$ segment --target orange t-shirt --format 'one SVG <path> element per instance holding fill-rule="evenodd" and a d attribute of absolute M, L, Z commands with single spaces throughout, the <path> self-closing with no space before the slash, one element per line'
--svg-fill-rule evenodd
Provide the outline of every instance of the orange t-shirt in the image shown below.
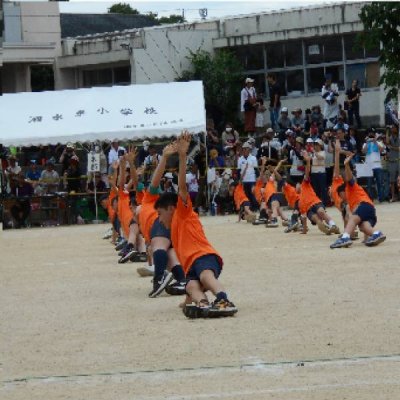
<path fill-rule="evenodd" d="M 331 198 L 333 201 L 337 209 L 338 208 L 340 212 L 342 209 L 342 205 L 343 201 L 337 192 L 338 187 L 340 187 L 344 182 L 343 178 L 341 176 L 337 176 L 333 178 L 333 180 L 331 188 Z"/>
<path fill-rule="evenodd" d="M 172 219 L 171 230 L 171 239 L 173 247 L 175 250 L 178 258 L 186 275 L 195 261 L 200 257 L 207 255 L 211 255 L 215 254 L 218 258 L 222 268 L 223 262 L 220 256 L 207 240 L 202 225 L 198 216 L 193 210 L 191 201 L 189 195 L 187 198 L 187 204 L 184 203 L 179 195 L 178 199 L 177 206 Z"/>
<path fill-rule="evenodd" d="M 264 196 L 265 201 L 267 204 L 269 200 L 272 195 L 277 192 L 276 189 L 275 185 L 275 181 L 273 179 L 269 179 L 265 187 Z"/>
<path fill-rule="evenodd" d="M 303 181 L 301 185 L 301 190 L 299 202 L 299 209 L 301 214 L 306 214 L 311 207 L 316 204 L 321 203 L 321 201 L 315 193 L 311 184 L 310 181 L 303 180 Z"/>
<path fill-rule="evenodd" d="M 112 203 L 113 199 L 117 196 L 118 192 L 118 189 L 116 188 L 112 188 L 110 191 L 108 199 L 107 210 L 110 221 L 113 222 L 115 218 L 116 214 L 116 213 L 112 207 Z"/>
<path fill-rule="evenodd" d="M 135 196 L 137 204 L 140 205 L 142 204 L 144 195 L 145 192 L 143 191 L 138 191 L 140 192 L 137 191 Z"/>
<path fill-rule="evenodd" d="M 295 205 L 297 201 L 298 201 L 300 197 L 295 188 L 291 185 L 287 183 L 285 183 L 283 187 L 283 192 L 287 201 L 289 206 L 293 209 L 295 208 Z"/>
<path fill-rule="evenodd" d="M 234 192 L 234 201 L 237 212 L 240 208 L 243 202 L 249 202 L 249 200 L 244 191 L 243 186 L 242 184 L 238 184 L 235 189 Z"/>
<path fill-rule="evenodd" d="M 140 212 L 139 215 L 139 224 L 141 232 L 147 244 L 151 241 L 150 235 L 151 229 L 155 220 L 158 218 L 158 214 L 154 207 L 155 204 L 159 197 L 159 194 L 154 195 L 147 191 L 144 194 Z"/>
<path fill-rule="evenodd" d="M 129 227 L 131 222 L 134 217 L 133 213 L 130 207 L 130 194 L 124 191 L 120 191 L 119 193 L 118 210 L 118 216 L 126 239 L 129 235 Z"/>
<path fill-rule="evenodd" d="M 258 178 L 255 185 L 254 190 L 254 194 L 256 199 L 259 205 L 260 204 L 264 201 L 264 197 L 262 191 L 261 193 L 261 189 L 263 189 L 265 185 L 261 178 Z"/>
<path fill-rule="evenodd" d="M 348 204 L 352 212 L 356 209 L 359 203 L 364 202 L 368 203 L 374 206 L 374 204 L 368 195 L 362 187 L 356 183 L 352 185 L 348 183 L 347 182 L 345 191 Z"/>

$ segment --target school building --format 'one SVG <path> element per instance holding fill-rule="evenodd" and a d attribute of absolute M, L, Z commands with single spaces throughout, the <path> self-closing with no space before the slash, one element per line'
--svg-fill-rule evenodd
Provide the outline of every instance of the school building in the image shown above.
<path fill-rule="evenodd" d="M 60 14 L 57 2 L 39 3 L 19 2 L 3 2 L 4 23 L 0 51 L 1 93 L 37 90 L 64 89 L 125 84 L 142 84 L 175 81 L 190 65 L 187 56 L 193 51 L 201 49 L 211 52 L 228 49 L 235 53 L 244 66 L 245 74 L 254 78 L 256 88 L 269 98 L 265 75 L 269 72 L 275 72 L 284 93 L 282 103 L 290 109 L 300 106 L 303 110 L 316 104 L 322 104 L 320 93 L 325 73 L 331 73 L 341 92 L 340 103 L 344 101 L 344 91 L 350 86 L 352 79 L 358 79 L 362 90 L 361 113 L 365 124 L 384 124 L 384 90 L 379 85 L 380 68 L 378 60 L 378 49 L 372 51 L 356 46 L 356 35 L 364 29 L 358 15 L 364 2 L 328 4 L 182 24 L 154 26 L 146 16 L 137 16 L 129 21 L 124 16 L 106 15 Z M 240 96 L 238 92 L 238 108 Z"/>

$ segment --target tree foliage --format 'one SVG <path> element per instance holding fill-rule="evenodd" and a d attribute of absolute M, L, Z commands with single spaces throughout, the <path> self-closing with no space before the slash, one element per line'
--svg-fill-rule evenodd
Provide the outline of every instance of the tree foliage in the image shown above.
<path fill-rule="evenodd" d="M 384 72 L 381 77 L 380 83 L 385 85 L 385 89 L 388 89 L 387 98 L 397 97 L 400 85 L 400 2 L 372 2 L 363 7 L 360 14 L 360 18 L 364 26 L 364 30 L 359 36 L 360 42 L 367 48 L 375 48 L 381 46 L 380 55 L 380 63 L 384 68 Z"/>
<path fill-rule="evenodd" d="M 182 15 L 172 14 L 170 16 L 166 17 L 162 17 L 158 18 L 158 22 L 161 24 L 167 24 L 182 23 L 186 22 L 186 20 Z"/>
<path fill-rule="evenodd" d="M 132 8 L 130 4 L 126 3 L 115 3 L 117 4 L 113 4 L 108 10 L 108 13 L 116 13 L 125 14 L 138 15 L 139 13 L 140 12 L 136 9 Z"/>
<path fill-rule="evenodd" d="M 191 52 L 188 58 L 191 62 L 193 68 L 189 71 L 184 71 L 179 81 L 198 80 L 202 80 L 204 86 L 206 109 L 214 118 L 216 114 L 223 114 L 224 119 L 233 121 L 237 118 L 238 112 L 238 106 L 240 102 L 240 94 L 243 77 L 243 67 L 236 57 L 232 52 L 225 50 L 218 51 L 214 56 L 207 52 L 199 49 L 197 52 Z"/>

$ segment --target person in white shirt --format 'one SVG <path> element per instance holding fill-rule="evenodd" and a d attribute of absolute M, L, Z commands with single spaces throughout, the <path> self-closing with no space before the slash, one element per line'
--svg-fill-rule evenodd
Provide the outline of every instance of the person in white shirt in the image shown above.
<path fill-rule="evenodd" d="M 377 140 L 377 135 L 373 129 L 368 134 L 367 139 L 362 148 L 362 151 L 365 155 L 365 163 L 372 169 L 373 177 L 368 177 L 367 185 L 368 193 L 371 199 L 375 197 L 373 191 L 373 183 L 375 179 L 376 189 L 377 193 L 379 202 L 384 202 L 383 172 L 381 160 L 381 154 L 385 149 L 384 144 Z"/>
<path fill-rule="evenodd" d="M 198 172 L 197 167 L 195 164 L 191 166 L 189 171 L 186 175 L 186 183 L 188 187 L 189 196 L 190 196 L 192 204 L 194 205 L 196 204 L 196 200 L 198 193 L 199 189 L 198 176 Z"/>
<path fill-rule="evenodd" d="M 258 208 L 258 204 L 253 193 L 253 188 L 256 182 L 256 169 L 258 166 L 257 158 L 250 154 L 252 147 L 248 142 L 243 144 L 242 151 L 243 151 L 242 155 L 238 160 L 238 168 L 240 171 L 240 175 L 244 190 L 247 196 L 251 203 L 251 208 L 254 212 Z"/>
<path fill-rule="evenodd" d="M 322 88 L 321 93 L 322 98 L 325 100 L 324 105 L 323 112 L 325 127 L 328 128 L 334 127 L 336 125 L 339 114 L 339 105 L 337 99 L 339 93 L 337 84 L 332 82 L 332 74 L 325 74 L 326 81 Z"/>
<path fill-rule="evenodd" d="M 317 139 L 314 143 L 314 150 L 312 154 L 311 177 L 311 183 L 316 194 L 322 201 L 325 206 L 327 206 L 328 200 L 327 185 L 326 181 L 325 158 L 324 143 L 321 139 Z"/>
<path fill-rule="evenodd" d="M 112 166 L 113 162 L 117 161 L 119 160 L 119 156 L 123 155 L 126 153 L 126 149 L 124 147 L 120 146 L 119 147 L 119 143 L 118 139 L 113 139 L 111 143 L 111 147 L 109 152 L 108 155 L 108 163 L 110 167 Z M 123 154 L 121 154 L 122 152 L 123 150 Z"/>

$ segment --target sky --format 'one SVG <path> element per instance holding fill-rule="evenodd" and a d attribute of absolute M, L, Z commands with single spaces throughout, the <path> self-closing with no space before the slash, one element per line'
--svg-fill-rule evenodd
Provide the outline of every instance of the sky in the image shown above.
<path fill-rule="evenodd" d="M 297 1 L 272 1 L 260 0 L 240 1 L 236 0 L 232 1 L 199 1 L 195 0 L 177 1 L 170 1 L 166 0 L 158 1 L 146 1 L 142 0 L 130 1 L 126 0 L 104 1 L 96 1 L 88 0 L 84 1 L 74 0 L 67 2 L 60 2 L 60 11 L 66 13 L 105 13 L 111 5 L 119 2 L 128 3 L 135 8 L 141 13 L 153 12 L 158 14 L 158 16 L 167 16 L 171 14 L 182 14 L 183 11 L 188 22 L 200 20 L 199 9 L 207 8 L 207 19 L 221 18 L 227 16 L 256 13 L 275 10 L 307 6 L 326 3 L 331 3 L 332 1 L 311 0 Z"/>

